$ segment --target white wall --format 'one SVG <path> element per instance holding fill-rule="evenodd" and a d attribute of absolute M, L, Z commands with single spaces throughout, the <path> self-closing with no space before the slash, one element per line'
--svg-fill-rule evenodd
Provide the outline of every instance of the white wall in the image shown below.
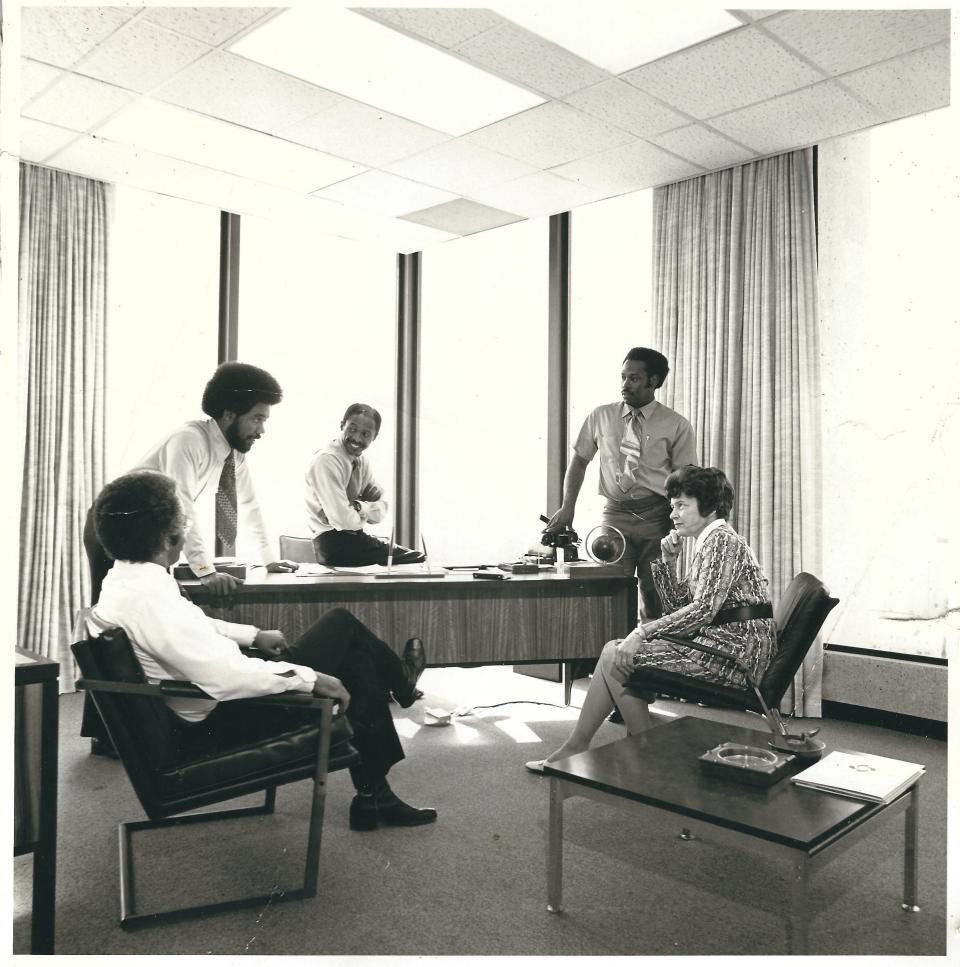
<path fill-rule="evenodd" d="M 950 138 L 955 111 L 940 110 L 825 143 L 819 153 L 819 209 L 820 303 L 823 353 L 824 578 L 842 601 L 826 629 L 829 642 L 938 656 L 960 640 L 960 602 L 960 532 L 954 494 L 960 439 L 960 399 L 957 376 L 958 323 L 956 294 L 958 185 Z"/>

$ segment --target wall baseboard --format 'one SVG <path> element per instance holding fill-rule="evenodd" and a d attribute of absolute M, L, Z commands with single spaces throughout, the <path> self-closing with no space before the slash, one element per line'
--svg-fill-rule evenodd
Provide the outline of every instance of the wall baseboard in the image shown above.
<path fill-rule="evenodd" d="M 944 723 L 948 721 L 948 669 L 945 661 L 918 659 L 914 656 L 895 656 L 885 653 L 827 645 L 824 649 L 822 698 L 823 702 L 876 710 L 917 719 Z"/>

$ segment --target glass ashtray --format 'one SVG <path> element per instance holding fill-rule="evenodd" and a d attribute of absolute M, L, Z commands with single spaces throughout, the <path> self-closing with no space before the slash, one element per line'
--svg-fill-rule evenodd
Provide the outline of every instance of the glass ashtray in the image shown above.
<path fill-rule="evenodd" d="M 714 750 L 720 760 L 727 764 L 744 768 L 762 769 L 777 765 L 778 760 L 776 754 L 771 751 L 756 747 L 727 743 Z"/>

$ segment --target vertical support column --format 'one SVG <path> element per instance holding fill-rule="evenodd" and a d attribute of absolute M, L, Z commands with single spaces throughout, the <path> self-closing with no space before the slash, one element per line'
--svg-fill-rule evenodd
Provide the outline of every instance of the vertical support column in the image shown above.
<path fill-rule="evenodd" d="M 919 814 L 919 780 L 910 790 L 910 800 L 905 814 L 903 872 L 903 893 L 902 908 L 909 912 L 919 912 L 918 895 Z"/>
<path fill-rule="evenodd" d="M 220 244 L 219 315 L 218 364 L 228 361 L 235 361 L 238 357 L 238 303 L 239 281 L 240 229 L 240 216 L 234 213 L 221 211 Z"/>
<path fill-rule="evenodd" d="M 420 541 L 418 476 L 419 472 L 419 360 L 421 269 L 421 253 L 398 254 L 397 273 L 397 356 L 396 365 L 397 385 L 396 408 L 395 485 L 394 522 L 397 543 L 418 549 Z"/>
<path fill-rule="evenodd" d="M 569 459 L 569 373 L 570 351 L 569 327 L 570 317 L 570 212 L 551 215 L 549 223 L 548 320 L 548 378 L 547 475 L 546 512 L 551 515 L 562 503 L 564 473 Z"/>

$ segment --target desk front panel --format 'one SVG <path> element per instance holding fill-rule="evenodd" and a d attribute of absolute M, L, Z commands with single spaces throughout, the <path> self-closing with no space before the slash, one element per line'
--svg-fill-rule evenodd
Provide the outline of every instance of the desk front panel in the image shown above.
<path fill-rule="evenodd" d="M 429 665 L 446 665 L 539 662 L 596 657 L 607 639 L 623 636 L 636 622 L 636 582 L 621 576 L 559 579 L 517 578 L 502 582 L 485 582 L 454 576 L 446 580 L 307 579 L 271 581 L 272 575 L 260 583 L 248 582 L 227 607 L 217 606 L 201 587 L 186 585 L 193 599 L 211 616 L 265 628 L 280 628 L 292 642 L 321 615 L 333 607 L 346 607 L 399 652 L 408 637 L 419 636 L 426 642 Z"/>

